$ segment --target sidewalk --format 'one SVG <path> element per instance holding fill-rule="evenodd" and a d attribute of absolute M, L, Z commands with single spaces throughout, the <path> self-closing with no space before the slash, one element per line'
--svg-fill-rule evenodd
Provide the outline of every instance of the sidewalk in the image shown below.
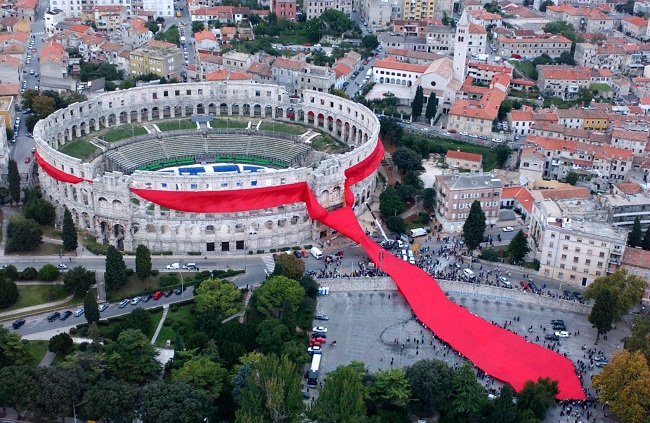
<path fill-rule="evenodd" d="M 13 310 L 0 313 L 0 320 L 7 316 L 12 316 L 12 315 L 29 313 L 33 312 L 37 312 L 40 310 L 46 309 L 63 305 L 70 301 L 74 298 L 74 295 L 70 295 L 63 300 L 32 306 Z"/>
<path fill-rule="evenodd" d="M 163 313 L 161 318 L 153 335 L 151 340 L 151 344 L 154 345 L 159 334 L 162 328 L 168 313 L 169 309 L 169 304 L 164 304 L 163 307 Z"/>

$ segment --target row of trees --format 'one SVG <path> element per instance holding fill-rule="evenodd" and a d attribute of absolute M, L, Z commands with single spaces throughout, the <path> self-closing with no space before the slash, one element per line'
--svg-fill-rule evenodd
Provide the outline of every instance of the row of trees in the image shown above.
<path fill-rule="evenodd" d="M 411 104 L 412 110 L 411 116 L 413 121 L 418 121 L 422 113 L 424 105 L 424 95 L 422 87 L 418 85 L 415 95 L 414 99 Z M 428 123 L 436 116 L 437 108 L 437 100 L 435 92 L 432 92 L 429 97 L 427 103 L 425 113 L 425 117 Z"/>

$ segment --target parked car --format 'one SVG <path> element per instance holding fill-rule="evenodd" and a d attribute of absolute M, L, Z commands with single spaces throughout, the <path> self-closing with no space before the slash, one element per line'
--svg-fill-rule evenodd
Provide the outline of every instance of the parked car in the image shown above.
<path fill-rule="evenodd" d="M 498 278 L 500 279 L 499 280 L 503 285 L 510 286 L 510 283 L 507 277 L 502 276 Z"/>
<path fill-rule="evenodd" d="M 131 298 L 131 303 L 132 305 L 136 305 L 143 299 L 139 296 L 137 296 L 132 299 Z"/>
<path fill-rule="evenodd" d="M 177 295 L 181 295 L 183 291 L 181 288 L 178 288 L 174 290 L 174 293 Z"/>
<path fill-rule="evenodd" d="M 556 331 L 566 331 L 566 326 L 563 324 L 555 324 L 557 325 L 553 325 L 553 330 Z"/>
<path fill-rule="evenodd" d="M 313 328 L 313 332 L 326 333 L 328 332 L 328 329 L 324 327 L 320 326 Z"/>
<path fill-rule="evenodd" d="M 183 265 L 182 268 L 188 270 L 198 270 L 196 263 L 191 263 L 191 262 Z"/>
<path fill-rule="evenodd" d="M 562 320 L 554 319 L 556 320 L 551 320 L 550 323 L 553 324 L 564 324 L 564 321 Z"/>
<path fill-rule="evenodd" d="M 580 292 L 576 291 L 573 292 L 575 298 L 579 301 L 581 301 L 583 300 L 583 296 Z"/>
<path fill-rule="evenodd" d="M 120 302 L 118 305 L 119 308 L 123 308 L 127 306 L 128 305 L 130 301 L 127 299 L 125 299 L 121 301 Z"/>
<path fill-rule="evenodd" d="M 76 317 L 78 317 L 82 315 L 83 313 L 84 315 L 84 308 L 77 308 L 79 309 L 75 310 L 74 315 Z"/>
<path fill-rule="evenodd" d="M 73 313 L 71 311 L 67 310 L 68 311 L 65 311 L 61 314 L 60 319 L 61 320 L 63 321 L 70 317 Z"/>
<path fill-rule="evenodd" d="M 180 264 L 178 263 L 173 263 L 166 266 L 167 271 L 168 270 L 179 270 L 180 268 Z"/>
<path fill-rule="evenodd" d="M 68 266 L 65 264 L 61 263 L 57 265 L 57 268 L 60 270 L 64 270 L 68 269 Z"/>
<path fill-rule="evenodd" d="M 538 289 L 537 285 L 533 282 L 528 282 L 528 285 L 530 289 L 534 292 L 537 292 L 538 290 Z"/>
<path fill-rule="evenodd" d="M 102 303 L 104 304 L 100 304 L 98 308 L 100 312 L 101 312 L 105 311 L 108 307 L 108 304 Z"/>
<path fill-rule="evenodd" d="M 503 230 L 503 232 L 511 232 L 515 230 L 513 228 L 508 226 L 509 227 L 504 227 Z"/>
<path fill-rule="evenodd" d="M 169 290 L 164 292 L 164 296 L 167 297 L 171 296 L 174 292 L 173 290 Z"/>
<path fill-rule="evenodd" d="M 150 301 L 153 297 L 153 295 L 152 294 L 148 294 L 146 295 L 142 298 L 142 302 L 146 303 L 146 302 Z"/>
<path fill-rule="evenodd" d="M 315 320 L 319 320 L 328 321 L 329 319 L 329 318 L 326 314 L 318 313 L 315 316 Z"/>
<path fill-rule="evenodd" d="M 573 294 L 572 292 L 568 290 L 564 290 L 563 292 L 565 297 L 569 300 L 573 300 L 575 299 Z"/>
<path fill-rule="evenodd" d="M 24 160 L 25 163 L 30 163 L 31 159 L 31 157 L 30 156 L 26 156 Z"/>
<path fill-rule="evenodd" d="M 570 337 L 570 333 L 569 333 L 566 331 L 559 331 L 554 333 L 556 334 L 555 335 L 561 338 L 566 338 Z"/>
<path fill-rule="evenodd" d="M 17 330 L 18 329 L 26 323 L 25 319 L 21 319 L 23 318 L 15 320 L 12 324 L 13 329 Z"/>
<path fill-rule="evenodd" d="M 52 322 L 60 318 L 61 314 L 58 312 L 54 312 L 49 315 L 48 314 L 47 320 L 50 322 Z"/>
<path fill-rule="evenodd" d="M 320 354 L 322 353 L 321 348 L 320 346 L 311 346 L 313 347 L 308 347 L 307 352 L 310 356 L 314 354 Z"/>
<path fill-rule="evenodd" d="M 164 295 L 163 291 L 158 291 L 153 294 L 153 300 L 158 300 Z"/>
<path fill-rule="evenodd" d="M 547 334 L 546 336 L 545 334 L 545 339 L 548 340 L 555 341 L 559 341 L 559 336 L 552 334 Z"/>

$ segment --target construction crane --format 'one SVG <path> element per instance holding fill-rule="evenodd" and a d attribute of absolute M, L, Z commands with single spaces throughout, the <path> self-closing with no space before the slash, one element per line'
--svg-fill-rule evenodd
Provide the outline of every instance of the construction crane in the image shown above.
<path fill-rule="evenodd" d="M 374 220 L 375 224 L 379 229 L 384 239 L 384 243 L 387 245 L 385 246 L 391 247 L 394 242 L 393 240 L 389 239 L 380 222 L 371 208 L 367 202 L 363 203 L 366 205 L 371 215 Z"/>

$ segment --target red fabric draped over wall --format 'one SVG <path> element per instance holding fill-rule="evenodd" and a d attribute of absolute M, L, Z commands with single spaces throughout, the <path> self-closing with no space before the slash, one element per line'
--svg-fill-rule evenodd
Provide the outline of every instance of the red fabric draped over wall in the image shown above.
<path fill-rule="evenodd" d="M 37 162 L 46 173 L 53 178 L 60 181 L 69 183 L 76 184 L 84 181 L 84 179 L 70 174 L 56 168 L 43 159 L 36 150 L 35 154 L 35 158 Z M 85 181 L 92 183 L 89 179 Z"/>
<path fill-rule="evenodd" d="M 520 391 L 526 381 L 546 377 L 559 381 L 559 399 L 585 399 L 581 383 L 570 360 L 548 349 L 529 342 L 523 338 L 488 322 L 449 300 L 433 278 L 420 269 L 384 251 L 363 232 L 351 208 L 355 200 L 349 187 L 371 175 L 379 165 L 385 151 L 379 141 L 374 152 L 363 161 L 346 170 L 346 207 L 329 213 L 319 204 L 305 182 L 280 186 L 228 191 L 200 191 L 194 192 L 140 189 L 131 189 L 134 194 L 162 206 L 181 211 L 192 212 L 232 212 L 259 209 L 299 202 L 305 202 L 311 218 L 331 227 L 361 245 L 374 263 L 391 276 L 419 319 L 439 337 L 489 375 L 511 384 L 515 390 Z M 81 180 L 57 170 L 47 164 L 37 154 L 37 159 L 46 172 L 58 180 L 75 183 Z"/>

